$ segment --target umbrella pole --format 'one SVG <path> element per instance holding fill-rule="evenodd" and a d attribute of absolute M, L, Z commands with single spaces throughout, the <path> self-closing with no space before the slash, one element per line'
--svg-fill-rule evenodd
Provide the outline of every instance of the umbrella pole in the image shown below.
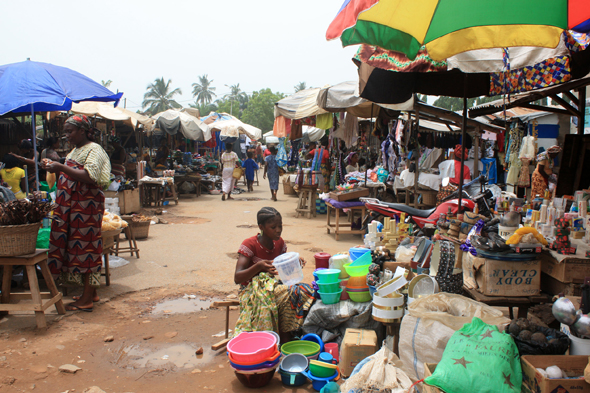
<path fill-rule="evenodd" d="M 31 104 L 31 120 L 33 135 L 33 153 L 34 157 L 33 158 L 35 166 L 35 175 L 36 187 L 36 191 L 39 191 L 39 176 L 38 167 L 37 154 L 36 133 L 36 125 L 34 109 L 33 104 Z"/>
<path fill-rule="evenodd" d="M 464 171 L 464 161 L 465 153 L 464 155 L 465 149 L 466 130 L 467 114 L 467 98 L 464 93 L 463 102 L 463 107 L 462 131 L 461 148 L 462 146 L 460 165 L 461 163 L 460 172 L 459 186 L 458 209 L 458 214 L 462 213 L 462 195 L 464 180 L 463 181 Z"/>

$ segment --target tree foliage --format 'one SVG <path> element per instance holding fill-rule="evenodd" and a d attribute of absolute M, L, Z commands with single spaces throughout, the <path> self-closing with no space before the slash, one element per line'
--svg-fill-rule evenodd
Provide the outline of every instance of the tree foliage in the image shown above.
<path fill-rule="evenodd" d="M 230 101 L 230 111 L 227 112 L 239 118 L 244 110 L 247 106 L 249 97 L 245 92 L 241 90 L 239 83 L 230 86 L 230 93 L 223 96 L 224 99 Z"/>
<path fill-rule="evenodd" d="M 209 80 L 207 73 L 199 77 L 199 83 L 192 83 L 193 90 L 192 92 L 193 96 L 200 105 L 205 105 L 211 103 L 216 95 L 215 92 L 216 88 L 211 86 L 213 80 Z"/>
<path fill-rule="evenodd" d="M 241 120 L 246 123 L 252 125 L 261 129 L 263 133 L 272 130 L 274 122 L 274 104 L 281 99 L 284 98 L 284 94 L 278 92 L 274 94 L 270 88 L 266 88 L 253 92 L 248 104 L 243 113 Z"/>
<path fill-rule="evenodd" d="M 144 100 L 142 104 L 143 109 L 147 107 L 146 111 L 150 116 L 172 108 L 181 108 L 182 106 L 174 100 L 174 96 L 182 94 L 181 89 L 178 88 L 171 90 L 171 79 L 165 82 L 163 77 L 153 80 L 155 81 L 147 86 L 147 91 L 144 95 Z"/>
<path fill-rule="evenodd" d="M 101 80 L 101 84 L 106 88 L 109 88 L 112 83 L 112 80 L 108 79 L 110 80 L 104 81 L 106 80 Z"/>
<path fill-rule="evenodd" d="M 216 100 L 215 105 L 217 113 L 227 113 L 232 115 L 239 119 L 241 118 L 240 113 L 239 107 L 239 103 L 232 100 L 232 99 L 226 97 Z"/>
<path fill-rule="evenodd" d="M 195 108 L 199 110 L 200 116 L 205 116 L 209 114 L 211 112 L 218 112 L 217 107 L 215 103 L 204 104 L 200 104 L 197 100 L 193 103 L 189 103 L 189 107 Z"/>
<path fill-rule="evenodd" d="M 307 89 L 307 87 L 306 82 L 299 82 L 298 84 L 294 86 L 295 93 L 297 93 L 299 91 Z"/>

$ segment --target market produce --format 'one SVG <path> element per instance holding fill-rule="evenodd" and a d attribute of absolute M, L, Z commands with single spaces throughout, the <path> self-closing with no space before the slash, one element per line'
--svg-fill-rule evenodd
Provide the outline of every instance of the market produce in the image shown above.
<path fill-rule="evenodd" d="M 42 198 L 40 192 L 35 192 L 26 199 L 17 200 L 0 204 L 0 225 L 23 225 L 41 222 L 50 212 L 53 208 L 52 203 Z"/>
<path fill-rule="evenodd" d="M 104 214 L 102 221 L 102 231 L 110 231 L 119 229 L 126 228 L 128 224 L 126 221 L 122 220 L 120 216 L 108 212 Z"/>
<path fill-rule="evenodd" d="M 506 244 L 511 245 L 522 243 L 540 243 L 546 246 L 549 245 L 547 241 L 535 228 L 531 227 L 523 227 L 516 230 L 514 234 L 506 241 Z M 525 236 L 529 234 L 533 236 Z"/>
<path fill-rule="evenodd" d="M 512 321 L 506 328 L 506 331 L 512 336 L 519 350 L 520 355 L 556 355 L 565 353 L 569 346 L 570 340 L 565 334 L 553 329 L 536 325 L 524 318 L 520 318 Z"/>

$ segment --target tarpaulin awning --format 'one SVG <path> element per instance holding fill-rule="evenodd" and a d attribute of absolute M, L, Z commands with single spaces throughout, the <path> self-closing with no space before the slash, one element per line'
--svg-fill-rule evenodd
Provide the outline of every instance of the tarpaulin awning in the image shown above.
<path fill-rule="evenodd" d="M 202 121 L 209 126 L 212 131 L 220 131 L 221 136 L 232 138 L 239 138 L 240 133 L 241 134 L 245 135 L 252 140 L 257 140 L 262 138 L 262 131 L 258 128 L 248 124 L 244 123 L 237 118 L 227 113 L 221 113 L 211 112 L 210 114 L 201 118 Z"/>
<path fill-rule="evenodd" d="M 318 106 L 317 101 L 321 88 L 308 88 L 310 89 L 301 90 L 292 95 L 284 98 L 275 103 L 274 113 L 275 117 L 284 116 L 285 118 L 295 120 L 327 113 L 327 111 Z M 329 87 L 327 84 L 324 88 Z"/>
<path fill-rule="evenodd" d="M 79 103 L 73 103 L 71 109 L 72 112 L 78 114 L 83 114 L 89 116 L 98 116 L 104 119 L 116 121 L 120 121 L 134 128 L 136 127 L 138 123 L 146 126 L 150 126 L 153 124 L 154 120 L 149 117 L 130 111 L 124 108 L 115 107 L 111 104 L 107 103 L 92 101 L 86 101 Z"/>
<path fill-rule="evenodd" d="M 181 132 L 188 139 L 199 141 L 208 141 L 211 137 L 211 131 L 208 125 L 203 122 L 199 119 L 184 112 L 170 109 L 152 116 L 152 119 L 156 121 L 152 129 L 159 129 L 166 132 L 171 135 Z"/>

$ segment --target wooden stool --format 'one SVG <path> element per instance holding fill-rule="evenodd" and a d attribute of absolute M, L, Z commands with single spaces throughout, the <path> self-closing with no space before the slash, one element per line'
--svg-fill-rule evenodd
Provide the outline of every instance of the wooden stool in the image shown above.
<path fill-rule="evenodd" d="M 54 304 L 59 315 L 66 313 L 61 294 L 57 289 L 47 264 L 47 250 L 43 249 L 38 249 L 32 254 L 13 257 L 0 257 L 0 266 L 3 266 L 3 272 L 2 293 L 0 307 L 0 311 L 34 311 L 38 328 L 46 328 L 47 326 L 44 311 Z M 28 278 L 30 288 L 30 292 L 11 294 L 12 266 L 19 265 L 25 266 Z M 50 292 L 40 292 L 36 271 L 37 264 L 40 268 L 49 291 Z M 9 304 L 11 298 L 17 300 L 32 299 L 33 304 Z M 44 303 L 42 299 L 48 299 Z"/>
<path fill-rule="evenodd" d="M 354 219 L 355 213 L 360 213 L 362 220 L 366 214 L 366 209 L 365 205 L 359 206 L 346 207 L 349 211 L 348 216 L 348 223 L 341 223 L 340 218 L 340 213 L 343 209 L 334 207 L 333 205 L 326 201 L 327 209 L 327 224 L 326 226 L 328 235 L 332 230 L 335 234 L 335 240 L 339 241 L 339 234 L 360 234 L 361 236 L 365 234 L 365 231 L 360 229 L 356 230 L 352 229 L 352 223 Z M 331 214 L 333 210 L 335 213 L 335 224 L 331 224 Z"/>
<path fill-rule="evenodd" d="M 212 350 L 218 350 L 225 347 L 229 341 L 229 312 L 231 306 L 239 306 L 239 300 L 227 300 L 225 301 L 214 302 L 212 306 L 215 307 L 226 307 L 226 312 L 225 335 L 225 339 L 220 341 L 221 342 L 216 343 L 211 346 Z"/>
<path fill-rule="evenodd" d="M 299 196 L 298 205 L 296 209 L 297 214 L 296 217 L 299 217 L 300 214 L 307 215 L 307 218 L 311 218 L 312 216 L 316 217 L 316 206 L 317 188 L 310 186 L 303 186 L 299 192 Z"/>
<path fill-rule="evenodd" d="M 137 258 L 139 259 L 139 250 L 131 225 L 128 225 L 123 231 L 128 241 L 129 245 L 128 247 L 120 247 L 121 237 L 120 233 L 116 238 L 114 250 L 111 249 L 111 254 L 117 256 L 121 253 L 130 253 L 131 257 L 135 253 Z M 125 216 L 123 216 L 122 219 L 125 220 Z M 129 216 L 129 221 L 131 218 Z"/>

